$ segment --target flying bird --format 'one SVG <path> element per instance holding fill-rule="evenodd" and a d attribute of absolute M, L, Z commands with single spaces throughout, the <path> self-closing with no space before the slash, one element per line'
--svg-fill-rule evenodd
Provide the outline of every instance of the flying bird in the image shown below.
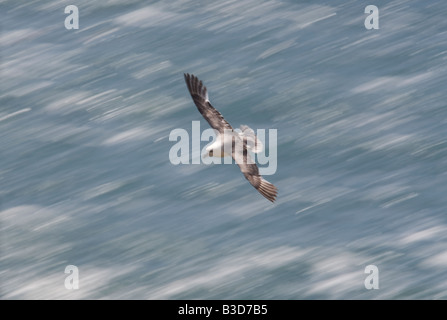
<path fill-rule="evenodd" d="M 263 147 L 261 142 L 256 137 L 253 130 L 246 126 L 241 126 L 242 133 L 235 132 L 230 124 L 224 118 L 221 113 L 212 106 L 209 100 L 207 88 L 203 84 L 196 76 L 186 73 L 184 76 L 188 89 L 195 104 L 204 118 L 217 133 L 215 142 L 206 148 L 207 156 L 214 157 L 218 157 L 231 156 L 238 165 L 241 171 L 254 188 L 255 188 L 267 199 L 272 202 L 276 201 L 277 192 L 277 188 L 272 184 L 266 180 L 259 174 L 259 170 L 256 164 L 251 157 L 247 150 L 251 150 L 255 153 L 261 152 Z"/>

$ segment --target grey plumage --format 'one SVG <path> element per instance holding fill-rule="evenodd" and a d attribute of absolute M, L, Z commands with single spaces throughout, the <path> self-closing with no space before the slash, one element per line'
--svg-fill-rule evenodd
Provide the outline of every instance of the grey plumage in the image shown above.
<path fill-rule="evenodd" d="M 233 134 L 233 141 L 232 156 L 247 180 L 267 199 L 272 202 L 276 201 L 277 189 L 274 185 L 262 178 L 256 165 L 247 151 L 247 139 L 242 140 L 237 134 Z M 222 135 L 229 130 L 233 133 L 233 129 L 229 123 L 224 118 L 221 113 L 214 108 L 209 101 L 207 89 L 203 84 L 196 76 L 186 73 L 184 76 L 187 86 L 193 100 L 199 111 L 212 128 L 218 131 Z M 242 148 L 236 148 L 235 143 L 242 143 Z"/>
<path fill-rule="evenodd" d="M 184 74 L 185 80 L 186 83 L 192 98 L 199 111 L 211 127 L 219 131 L 219 133 L 223 134 L 225 130 L 234 130 L 231 126 L 223 117 L 220 112 L 215 109 L 209 102 L 208 97 L 207 89 L 199 79 L 193 75 Z"/>

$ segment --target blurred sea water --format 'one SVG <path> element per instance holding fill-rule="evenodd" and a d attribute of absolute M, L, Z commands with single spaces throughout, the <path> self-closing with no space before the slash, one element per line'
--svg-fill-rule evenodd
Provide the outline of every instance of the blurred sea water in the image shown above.
<path fill-rule="evenodd" d="M 365 2 L 350 0 L 319 1 L 241 0 L 205 1 L 75 0 L 19 1 L 3 0 L 1 5 L 0 150 L 0 298 L 9 299 L 447 299 L 447 74 L 447 3 L 441 1 L 375 0 L 380 13 L 380 30 L 365 30 Z M 171 165 L 169 133 L 177 127 L 191 131 L 191 122 L 200 120 L 202 129 L 209 128 L 192 102 L 182 77 L 185 72 L 196 74 L 208 87 L 211 101 L 234 127 L 245 124 L 253 128 L 278 129 L 278 168 L 275 175 L 265 177 L 280 189 L 276 204 L 269 203 L 248 184 L 236 165 Z M 71 3 L 80 9 L 80 29 L 66 30 L 64 8 Z M 365 266 L 377 265 L 381 284 L 378 290 L 365 290 Z M 64 285 L 66 265 L 79 267 L 80 289 L 68 291 Z"/>

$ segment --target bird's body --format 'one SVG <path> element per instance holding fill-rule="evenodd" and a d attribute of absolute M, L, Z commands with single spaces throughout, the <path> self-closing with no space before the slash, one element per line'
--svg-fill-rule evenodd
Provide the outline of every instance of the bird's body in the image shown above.
<path fill-rule="evenodd" d="M 206 151 L 209 156 L 222 158 L 227 156 L 231 158 L 231 151 L 233 139 L 233 137 L 237 138 L 235 134 L 231 134 L 234 132 L 230 131 L 226 133 L 228 134 L 223 134 L 217 133 L 217 136 L 215 141 L 210 145 L 206 148 Z"/>
<path fill-rule="evenodd" d="M 184 74 L 186 84 L 193 100 L 199 111 L 212 128 L 217 131 L 217 136 L 215 142 L 206 148 L 208 155 L 214 157 L 220 157 L 231 156 L 239 166 L 241 171 L 249 182 L 267 199 L 273 202 L 276 200 L 277 193 L 277 189 L 274 185 L 262 178 L 258 168 L 248 152 L 250 150 L 258 154 L 262 149 L 262 144 L 254 134 L 253 130 L 246 126 L 241 126 L 242 133 L 236 132 L 217 110 L 212 106 L 209 100 L 207 89 L 199 79 L 193 75 L 188 74 Z"/>

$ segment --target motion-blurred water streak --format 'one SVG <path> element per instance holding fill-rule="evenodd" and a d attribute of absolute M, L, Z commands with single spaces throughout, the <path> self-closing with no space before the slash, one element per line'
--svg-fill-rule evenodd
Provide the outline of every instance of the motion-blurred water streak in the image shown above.
<path fill-rule="evenodd" d="M 365 30 L 365 2 L 342 0 L 327 1 L 236 0 L 210 1 L 75 0 L 25 1 L 0 0 L 1 33 L 0 122 L 0 297 L 4 299 L 315 299 L 447 299 L 447 84 L 447 3 L 439 1 L 378 0 L 373 2 L 380 10 L 380 30 Z M 278 169 L 275 175 L 265 177 L 279 188 L 278 201 L 273 206 L 251 187 L 235 165 L 171 165 L 169 133 L 177 127 L 191 131 L 191 121 L 201 120 L 203 129 L 209 128 L 192 103 L 183 79 L 183 72 L 194 73 L 207 84 L 212 102 L 235 128 L 244 123 L 255 129 L 278 129 Z M 69 3 L 79 7 L 80 30 L 66 30 L 64 9 Z M 79 267 L 80 289 L 68 291 L 64 285 L 66 265 Z M 365 290 L 365 267 L 372 264 L 379 268 L 380 289 Z"/>

